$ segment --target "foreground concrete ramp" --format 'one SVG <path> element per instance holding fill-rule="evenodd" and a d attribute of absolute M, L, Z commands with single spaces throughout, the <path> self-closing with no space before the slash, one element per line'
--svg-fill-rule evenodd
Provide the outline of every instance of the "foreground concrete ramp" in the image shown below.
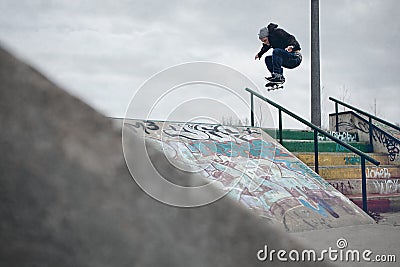
<path fill-rule="evenodd" d="M 353 203 L 262 130 L 258 128 L 240 127 L 189 123 L 128 120 L 124 121 L 124 136 L 131 134 L 141 135 L 150 144 L 156 147 L 168 158 L 169 162 L 177 168 L 187 172 L 193 172 L 207 178 L 209 182 L 228 193 L 229 198 L 233 199 L 265 220 L 283 228 L 288 231 L 302 231 L 372 223 L 372 219 Z M 127 155 L 127 163 L 134 175 L 134 167 Z M 151 195 L 151 190 L 144 185 L 144 190 Z M 152 159 L 153 164 L 157 169 L 158 163 Z M 124 144 L 125 151 L 129 151 L 129 146 Z M 175 192 L 169 195 L 179 194 Z"/>
<path fill-rule="evenodd" d="M 88 106 L 61 90 L 42 75 L 0 48 L 0 147 L 1 151 L 0 170 L 0 266 L 108 266 L 266 266 L 286 266 L 288 262 L 259 262 L 256 254 L 267 245 L 271 249 L 302 249 L 288 235 L 267 224 L 227 197 L 201 208 L 180 208 L 168 206 L 149 197 L 134 183 L 125 165 L 121 150 L 120 132 L 113 129 L 113 124 Z M 146 171 L 137 138 L 128 138 L 131 147 L 137 147 L 137 163 Z M 161 166 L 168 165 L 159 151 L 149 146 L 149 151 Z M 169 172 L 176 180 L 192 179 L 185 173 L 170 167 Z M 311 266 L 313 262 L 295 262 L 293 266 Z M 315 266 L 326 266 L 319 261 Z M 196 182 L 203 177 L 195 177 Z"/>

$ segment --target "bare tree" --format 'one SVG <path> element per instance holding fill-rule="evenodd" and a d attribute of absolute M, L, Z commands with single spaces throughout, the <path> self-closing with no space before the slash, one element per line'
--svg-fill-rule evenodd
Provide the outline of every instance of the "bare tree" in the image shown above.
<path fill-rule="evenodd" d="M 374 98 L 374 102 L 371 106 L 370 104 L 370 110 L 372 110 L 372 113 L 376 116 L 378 116 L 377 105 L 377 100 L 378 99 Z"/>
<path fill-rule="evenodd" d="M 222 119 L 222 125 L 229 126 L 249 126 L 249 120 L 246 116 L 244 119 L 238 118 L 234 118 L 231 116 L 227 117 L 223 116 Z"/>
<path fill-rule="evenodd" d="M 341 95 L 340 99 L 341 101 L 346 103 L 349 99 L 350 97 L 350 93 L 349 89 L 345 86 L 345 83 L 341 88 Z M 346 109 L 343 105 L 343 111 L 346 111 Z"/>

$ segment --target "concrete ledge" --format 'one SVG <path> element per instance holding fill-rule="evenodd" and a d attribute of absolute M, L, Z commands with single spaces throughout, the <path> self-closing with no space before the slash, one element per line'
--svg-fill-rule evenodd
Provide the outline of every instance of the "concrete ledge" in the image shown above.
<path fill-rule="evenodd" d="M 360 166 L 361 162 L 360 157 L 354 154 L 344 153 L 327 152 L 319 153 L 319 166 Z M 313 166 L 315 162 L 315 156 L 314 152 L 296 152 L 295 155 L 302 161 L 309 166 Z M 391 165 L 389 160 L 387 154 L 379 153 L 368 153 L 369 156 L 379 161 L 383 165 Z M 371 162 L 366 161 L 366 165 L 373 165 Z"/>
<path fill-rule="evenodd" d="M 397 178 L 390 178 L 388 179 L 367 179 L 367 193 L 371 195 L 376 194 L 387 195 L 400 193 L 400 180 Z M 347 196 L 350 195 L 356 195 L 362 193 L 362 184 L 361 179 L 342 179 L 340 180 L 329 180 L 329 183 L 335 188 L 343 194 Z"/>
<path fill-rule="evenodd" d="M 361 179 L 362 175 L 360 166 L 320 166 L 319 169 L 319 174 L 325 179 L 329 181 L 330 180 L 357 179 Z M 366 173 L 367 179 L 381 179 L 396 178 L 400 178 L 400 166 L 387 165 L 385 166 L 381 166 L 377 167 L 373 166 L 366 166 Z M 311 165 L 310 168 L 314 168 Z"/>
<path fill-rule="evenodd" d="M 368 208 L 368 210 L 374 212 L 395 212 L 400 211 L 400 194 L 382 195 L 376 195 L 370 194 L 369 193 L 367 202 Z M 361 208 L 362 208 L 362 196 L 348 196 L 350 200 L 354 202 L 355 204 Z"/>
<path fill-rule="evenodd" d="M 314 141 L 302 140 L 283 140 L 283 144 L 289 151 L 294 152 L 314 152 Z M 337 152 L 354 153 L 338 144 L 334 142 L 328 141 L 318 141 L 319 152 Z M 347 143 L 365 153 L 371 152 L 370 147 L 368 143 L 354 142 Z"/>

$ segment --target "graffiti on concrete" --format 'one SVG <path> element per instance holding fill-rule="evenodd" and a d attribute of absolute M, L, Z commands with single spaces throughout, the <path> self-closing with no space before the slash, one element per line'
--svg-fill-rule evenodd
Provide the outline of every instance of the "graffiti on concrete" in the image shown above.
<path fill-rule="evenodd" d="M 387 132 L 394 137 L 400 140 L 400 131 L 384 124 L 376 121 L 374 121 L 374 124 L 379 128 L 380 128 L 386 132 Z"/>
<path fill-rule="evenodd" d="M 256 138 L 252 135 L 261 136 L 261 131 L 255 131 L 248 127 L 240 131 L 233 127 L 229 126 L 215 125 L 193 124 L 177 124 L 172 125 L 170 124 L 168 128 L 164 129 L 163 128 L 163 132 L 170 137 L 179 137 L 191 140 L 207 140 L 221 142 L 229 141 L 238 142 L 244 141 L 247 142 Z"/>
<path fill-rule="evenodd" d="M 372 131 L 373 141 L 381 143 L 386 149 L 388 153 L 389 159 L 390 161 L 394 161 L 400 157 L 400 141 L 391 135 L 377 127 L 373 124 Z M 357 122 L 352 118 L 347 122 L 339 122 L 339 127 L 343 127 L 347 131 L 357 130 L 367 134 L 369 134 L 369 123 L 363 119 L 360 118 Z"/>
<path fill-rule="evenodd" d="M 355 187 L 351 185 L 350 181 L 347 181 L 347 183 L 345 182 L 330 182 L 330 183 L 332 186 L 343 194 L 346 195 L 352 195 L 355 188 Z"/>
<path fill-rule="evenodd" d="M 395 161 L 398 156 L 399 158 L 400 150 L 400 144 L 399 140 L 393 138 L 386 134 L 382 131 L 374 131 L 374 137 L 375 141 L 377 141 L 383 144 L 386 148 L 388 152 L 390 162 L 391 161 Z"/>
<path fill-rule="evenodd" d="M 348 152 L 348 149 L 347 149 L 343 146 L 339 144 L 336 144 L 336 152 Z"/>
<path fill-rule="evenodd" d="M 345 161 L 345 165 L 357 165 L 361 164 L 361 158 L 358 156 L 352 155 L 354 156 L 345 156 L 344 159 Z"/>
<path fill-rule="evenodd" d="M 367 190 L 368 194 L 391 194 L 400 193 L 400 186 L 399 179 L 395 178 L 378 178 L 374 179 L 370 177 L 367 181 Z M 340 180 L 330 181 L 330 184 L 336 189 L 345 195 L 354 195 L 361 194 L 362 190 L 362 183 L 361 179 L 351 179 L 349 180 Z"/>
<path fill-rule="evenodd" d="M 238 143 L 230 141 L 222 142 L 203 141 L 203 142 L 196 141 L 188 142 L 188 147 L 192 153 L 198 153 L 205 157 L 214 155 L 218 154 L 225 155 L 229 157 L 260 157 L 261 155 L 265 155 L 270 152 L 266 150 L 266 145 L 264 141 L 259 139 L 254 139 L 256 140 L 251 140 L 247 143 Z"/>
<path fill-rule="evenodd" d="M 149 121 L 137 121 L 134 123 L 126 123 L 127 127 L 128 127 L 136 133 L 138 132 L 137 129 L 142 129 L 146 134 L 150 134 L 150 131 L 155 131 L 159 129 L 159 127 L 155 122 Z"/>
<path fill-rule="evenodd" d="M 380 194 L 389 194 L 398 193 L 400 190 L 400 185 L 397 179 L 389 180 L 391 179 L 383 179 L 379 180 L 374 180 L 373 183 L 376 192 Z"/>
<path fill-rule="evenodd" d="M 383 178 L 387 179 L 391 177 L 390 170 L 389 172 L 388 168 L 367 168 L 366 171 L 366 178 L 373 178 L 371 179 L 379 178 Z"/>
<path fill-rule="evenodd" d="M 351 132 L 355 130 L 358 130 L 362 132 L 367 133 L 369 132 L 369 126 L 368 122 L 357 120 L 357 122 L 355 122 L 353 118 L 349 118 L 351 119 L 348 121 L 342 121 L 338 123 L 338 126 L 342 129 L 344 129 L 344 131 Z"/>
<path fill-rule="evenodd" d="M 358 142 L 358 135 L 354 133 L 345 132 L 341 132 L 329 131 L 328 133 L 335 137 L 344 142 Z M 318 140 L 321 141 L 330 141 L 331 139 L 319 133 L 318 136 Z"/>
<path fill-rule="evenodd" d="M 322 224 L 331 224 L 343 214 L 350 215 L 359 214 L 354 205 L 328 183 L 259 128 L 235 127 L 216 125 L 181 123 L 136 122 L 129 126 L 137 131 L 142 130 L 146 135 L 146 139 L 158 142 L 160 147 L 167 148 L 176 160 L 187 162 L 201 167 L 200 174 L 213 181 L 220 184 L 225 190 L 229 190 L 229 196 L 255 212 L 262 217 L 284 225 L 289 231 L 294 225 L 287 225 L 288 220 L 298 224 L 303 224 L 312 229 L 317 228 Z M 308 218 L 293 219 L 293 216 L 298 216 L 305 213 L 314 215 Z"/>

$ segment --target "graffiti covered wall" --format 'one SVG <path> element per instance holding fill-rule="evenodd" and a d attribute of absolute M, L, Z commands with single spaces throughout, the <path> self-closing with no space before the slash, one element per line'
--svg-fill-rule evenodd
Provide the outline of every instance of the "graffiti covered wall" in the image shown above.
<path fill-rule="evenodd" d="M 400 162 L 400 141 L 398 138 L 397 131 L 387 131 L 387 129 L 380 124 L 374 123 L 373 130 L 372 129 L 373 146 L 374 152 L 380 152 L 387 153 L 390 161 L 394 163 Z M 347 132 L 352 133 L 356 133 L 359 137 L 360 141 L 369 142 L 369 122 L 365 119 L 351 111 L 339 113 L 338 119 L 338 123 L 339 131 Z M 330 129 L 335 129 L 336 122 L 336 118 L 335 114 L 329 114 L 329 121 Z"/>
<path fill-rule="evenodd" d="M 300 231 L 310 229 L 320 229 L 348 225 L 371 223 L 371 219 L 350 201 L 263 131 L 257 128 L 238 127 L 204 124 L 176 123 L 126 120 L 124 126 L 139 134 L 143 134 L 148 141 L 155 143 L 166 153 L 171 161 L 183 162 L 188 166 L 199 169 L 199 173 L 210 181 L 217 183 L 229 191 L 228 196 L 267 220 L 283 227 L 288 231 Z"/>

